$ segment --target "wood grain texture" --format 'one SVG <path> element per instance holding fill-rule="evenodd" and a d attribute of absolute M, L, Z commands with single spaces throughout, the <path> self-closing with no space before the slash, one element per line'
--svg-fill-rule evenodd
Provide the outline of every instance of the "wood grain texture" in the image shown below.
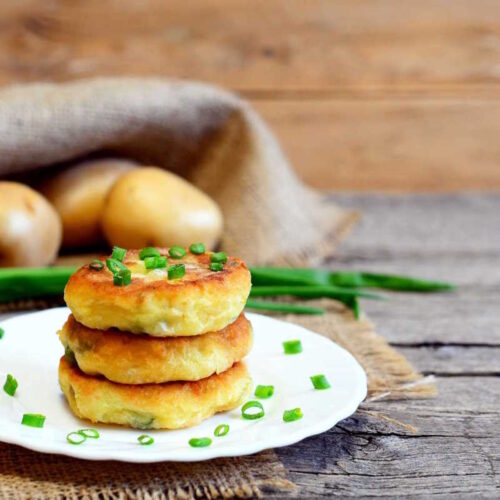
<path fill-rule="evenodd" d="M 197 79 L 230 88 L 251 99 L 271 125 L 301 177 L 315 187 L 333 189 L 407 191 L 425 190 L 500 189 L 498 130 L 500 93 L 500 24 L 500 3 L 495 0 L 443 0 L 354 2 L 350 0 L 286 0 L 246 2 L 242 0 L 191 1 L 133 0 L 126 2 L 111 0 L 68 1 L 6 0 L 0 3 L 0 85 L 38 80 L 62 80 L 107 75 L 131 75 Z"/>

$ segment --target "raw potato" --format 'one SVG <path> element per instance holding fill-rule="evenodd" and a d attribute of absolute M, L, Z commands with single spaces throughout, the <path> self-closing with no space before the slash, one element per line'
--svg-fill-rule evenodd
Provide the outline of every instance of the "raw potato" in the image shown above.
<path fill-rule="evenodd" d="M 204 242 L 207 248 L 213 248 L 221 237 L 223 222 L 221 211 L 213 200 L 183 179 L 165 170 L 150 167 L 135 170 L 126 174 L 119 179 L 110 191 L 104 207 L 102 223 L 104 233 L 110 244 L 128 248 L 139 248 L 147 246 L 167 247 L 174 245 L 187 246 L 194 242 Z"/>
<path fill-rule="evenodd" d="M 56 211 L 44 197 L 27 186 L 13 182 L 0 182 L 0 267 L 30 267 L 43 266 L 52 262 L 57 255 L 61 243 L 62 231 L 61 221 Z"/>
<path fill-rule="evenodd" d="M 117 159 L 103 159 L 84 162 L 58 173 L 40 187 L 40 191 L 44 194 L 55 207 L 61 217 L 63 225 L 63 246 L 67 248 L 87 247 L 99 245 L 104 242 L 101 226 L 101 217 L 105 198 L 109 190 L 119 177 L 138 166 L 134 163 L 129 161 Z"/>

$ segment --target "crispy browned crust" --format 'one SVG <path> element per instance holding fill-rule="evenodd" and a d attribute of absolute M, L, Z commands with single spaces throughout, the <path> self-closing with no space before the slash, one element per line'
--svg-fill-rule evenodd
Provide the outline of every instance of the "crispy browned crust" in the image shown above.
<path fill-rule="evenodd" d="M 133 385 L 116 384 L 103 378 L 89 376 L 80 371 L 76 366 L 72 365 L 64 357 L 60 359 L 59 371 L 59 379 L 61 387 L 73 412 L 79 417 L 94 422 L 117 424 L 143 429 L 177 429 L 195 425 L 216 413 L 233 409 L 242 404 L 252 391 L 252 381 L 244 364 L 239 362 L 225 372 L 194 382 L 172 382 L 163 384 Z"/>
<path fill-rule="evenodd" d="M 130 285 L 123 287 L 113 285 L 113 276 L 109 270 L 95 271 L 86 266 L 81 267 L 70 279 L 65 289 L 65 299 L 77 321 L 91 328 L 105 330 L 113 327 L 133 333 L 145 333 L 156 336 L 187 336 L 220 330 L 236 319 L 243 309 L 251 287 L 249 270 L 243 261 L 234 257 L 229 257 L 222 272 L 210 271 L 210 252 L 200 255 L 188 253 L 183 259 L 169 259 L 169 264 L 186 264 L 186 274 L 184 278 L 176 280 L 166 279 L 164 270 L 146 271 L 138 257 L 139 250 L 129 250 L 123 263 L 132 270 L 132 281 Z M 168 249 L 159 249 L 162 255 L 168 255 Z"/>
<path fill-rule="evenodd" d="M 226 370 L 249 353 L 252 346 L 252 332 L 251 325 L 242 312 L 237 320 L 219 331 L 196 336 L 163 338 L 131 334 L 113 329 L 104 331 L 92 329 L 78 323 L 71 314 L 59 334 L 60 339 L 64 346 L 72 352 L 80 369 L 88 375 L 101 375 L 114 382 L 125 384 L 161 383 L 180 380 L 187 381 L 195 381 Z"/>

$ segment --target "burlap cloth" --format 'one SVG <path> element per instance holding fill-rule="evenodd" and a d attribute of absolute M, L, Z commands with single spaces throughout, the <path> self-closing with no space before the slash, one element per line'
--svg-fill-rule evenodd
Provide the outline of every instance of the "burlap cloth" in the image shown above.
<path fill-rule="evenodd" d="M 43 455 L 13 445 L 0 444 L 0 496 L 8 498 L 97 498 L 101 499 L 120 498 L 165 498 L 172 499 L 257 497 L 268 491 L 287 491 L 296 487 L 287 478 L 287 472 L 274 451 L 270 450 L 247 457 L 217 459 L 212 461 L 189 464 L 167 462 L 143 465 L 114 462 L 89 462 L 56 455 Z M 322 316 L 288 315 L 282 318 L 305 326 L 332 339 L 352 353 L 364 368 L 368 377 L 368 400 L 383 398 L 392 399 L 406 399 L 428 397 L 434 393 L 435 387 L 413 369 L 406 359 L 389 346 L 386 341 L 375 333 L 373 326 L 368 319 L 355 320 L 350 312 L 341 305 L 330 301 L 319 301 L 319 306 L 328 308 L 328 313 Z M 43 307 L 62 304 L 62 299 L 48 304 L 41 301 L 27 301 L 15 307 Z M 393 421 L 383 415 L 374 416 Z"/>
<path fill-rule="evenodd" d="M 188 179 L 218 202 L 225 216 L 225 229 L 221 246 L 230 253 L 241 256 L 254 264 L 269 262 L 314 262 L 331 251 L 337 240 L 354 220 L 353 214 L 344 212 L 333 204 L 324 204 L 321 196 L 302 185 L 293 172 L 272 134 L 248 104 L 231 94 L 210 86 L 197 83 L 168 81 L 156 79 L 101 78 L 61 84 L 28 84 L 0 90 L 0 177 L 30 171 L 63 163 L 68 164 L 96 154 L 123 157 L 169 169 Z"/>

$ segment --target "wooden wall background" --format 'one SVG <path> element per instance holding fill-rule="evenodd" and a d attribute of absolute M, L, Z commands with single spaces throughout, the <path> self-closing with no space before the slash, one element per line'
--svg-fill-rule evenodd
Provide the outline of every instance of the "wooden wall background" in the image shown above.
<path fill-rule="evenodd" d="M 98 75 L 157 75 L 205 80 L 234 90 L 248 98 L 274 129 L 301 176 L 313 186 L 332 189 L 408 191 L 427 190 L 496 189 L 500 187 L 500 0 L 185 0 L 1 0 L 0 5 L 0 84 L 39 80 L 63 80 Z"/>

